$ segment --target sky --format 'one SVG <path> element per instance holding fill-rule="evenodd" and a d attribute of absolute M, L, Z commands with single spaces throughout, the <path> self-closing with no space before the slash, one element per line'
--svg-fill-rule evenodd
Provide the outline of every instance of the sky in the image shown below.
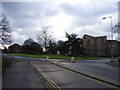
<path fill-rule="evenodd" d="M 37 35 L 39 34 L 43 27 L 48 27 L 47 31 L 52 32 L 53 37 L 56 41 L 59 40 L 66 40 L 65 33 L 66 32 L 70 33 L 68 34 L 74 33 L 78 35 L 78 37 L 82 38 L 84 34 L 87 34 L 93 36 L 107 36 L 107 39 L 110 39 L 111 26 L 111 22 L 110 18 L 102 19 L 103 17 L 107 17 L 112 16 L 112 25 L 118 24 L 118 1 L 120 0 L 38 0 L 40 1 L 36 0 L 32 1 L 32 0 L 6 0 L 2 0 L 2 12 L 5 13 L 10 23 L 10 26 L 12 30 L 12 33 L 13 43 L 23 44 L 24 41 L 29 38 L 33 38 L 36 42 L 37 40 Z"/>

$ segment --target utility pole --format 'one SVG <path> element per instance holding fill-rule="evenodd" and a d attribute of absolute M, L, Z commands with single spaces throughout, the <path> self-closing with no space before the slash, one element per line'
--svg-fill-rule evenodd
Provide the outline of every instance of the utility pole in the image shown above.
<path fill-rule="evenodd" d="M 120 41 L 120 0 L 118 3 L 118 41 Z"/>

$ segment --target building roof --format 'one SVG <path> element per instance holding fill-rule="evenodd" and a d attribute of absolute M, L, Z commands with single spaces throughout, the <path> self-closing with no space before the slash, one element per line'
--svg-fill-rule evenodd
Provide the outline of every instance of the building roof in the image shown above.
<path fill-rule="evenodd" d="M 119 41 L 115 40 L 106 40 L 106 42 L 114 42 L 112 41 L 120 43 Z"/>
<path fill-rule="evenodd" d="M 95 38 L 101 38 L 105 37 L 106 38 L 108 36 L 99 36 L 95 37 L 87 34 L 82 35 L 84 36 L 87 36 Z"/>

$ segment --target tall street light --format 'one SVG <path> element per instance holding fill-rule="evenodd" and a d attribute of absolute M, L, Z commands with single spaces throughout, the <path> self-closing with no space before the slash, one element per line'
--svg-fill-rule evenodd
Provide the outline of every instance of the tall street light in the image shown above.
<path fill-rule="evenodd" d="M 110 17 L 105 17 L 102 19 L 110 18 L 111 20 L 111 60 L 112 62 L 113 54 L 113 48 L 112 44 L 113 38 L 113 33 L 112 20 L 112 16 L 108 16 Z"/>

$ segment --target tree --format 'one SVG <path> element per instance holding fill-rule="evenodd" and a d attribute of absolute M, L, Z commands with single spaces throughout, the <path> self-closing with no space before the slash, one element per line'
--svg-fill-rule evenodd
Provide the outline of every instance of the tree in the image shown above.
<path fill-rule="evenodd" d="M 8 53 L 8 50 L 5 46 L 4 49 L 1 51 L 4 53 Z"/>
<path fill-rule="evenodd" d="M 32 42 L 30 45 L 31 49 L 31 53 L 34 54 L 42 54 L 43 52 L 43 50 L 39 44 L 35 42 Z"/>
<path fill-rule="evenodd" d="M 31 53 L 31 49 L 30 45 L 22 45 L 22 53 Z"/>
<path fill-rule="evenodd" d="M 118 41 L 120 41 L 120 21 L 117 26 L 116 24 L 113 28 L 114 36 L 115 34 L 115 39 Z"/>
<path fill-rule="evenodd" d="M 26 39 L 23 44 L 22 47 L 22 52 L 24 53 L 37 54 L 42 54 L 43 52 L 43 50 L 40 45 L 36 42 L 33 42 L 35 41 L 31 38 L 27 39 Z"/>
<path fill-rule="evenodd" d="M 69 53 L 67 53 L 71 56 L 80 56 L 85 55 L 83 46 L 83 42 L 82 39 L 81 39 L 77 37 L 77 34 L 73 34 L 73 32 L 70 36 L 67 32 L 66 34 L 67 39 L 68 38 L 67 42 L 69 49 Z"/>
<path fill-rule="evenodd" d="M 32 50 L 30 46 L 32 42 L 33 44 L 34 40 L 31 38 L 29 38 L 25 40 L 22 46 L 22 52 L 25 53 L 31 53 Z"/>
<path fill-rule="evenodd" d="M 68 54 L 69 50 L 68 49 L 68 42 L 66 41 L 59 40 L 57 43 L 57 52 L 58 50 L 61 55 L 65 55 Z"/>
<path fill-rule="evenodd" d="M 37 39 L 40 44 L 41 45 L 42 45 L 45 50 L 46 51 L 47 51 L 47 47 L 49 44 L 49 42 L 52 38 L 52 36 L 50 32 L 48 32 L 47 27 L 44 27 L 40 33 L 40 34 L 37 35 Z"/>
<path fill-rule="evenodd" d="M 23 44 L 24 45 L 29 45 L 33 42 L 35 41 L 31 38 L 28 39 L 26 39 Z"/>
<path fill-rule="evenodd" d="M 5 48 L 5 44 L 10 44 L 12 41 L 11 31 L 9 22 L 6 16 L 4 15 L 6 14 L 2 14 L 0 17 L 1 18 L 0 23 L 0 33 L 1 31 L 0 37 L 0 41 L 3 47 Z"/>
<path fill-rule="evenodd" d="M 49 46 L 47 48 L 48 53 L 51 54 L 56 54 L 57 52 L 57 46 L 55 42 L 51 40 L 49 42 Z"/>

